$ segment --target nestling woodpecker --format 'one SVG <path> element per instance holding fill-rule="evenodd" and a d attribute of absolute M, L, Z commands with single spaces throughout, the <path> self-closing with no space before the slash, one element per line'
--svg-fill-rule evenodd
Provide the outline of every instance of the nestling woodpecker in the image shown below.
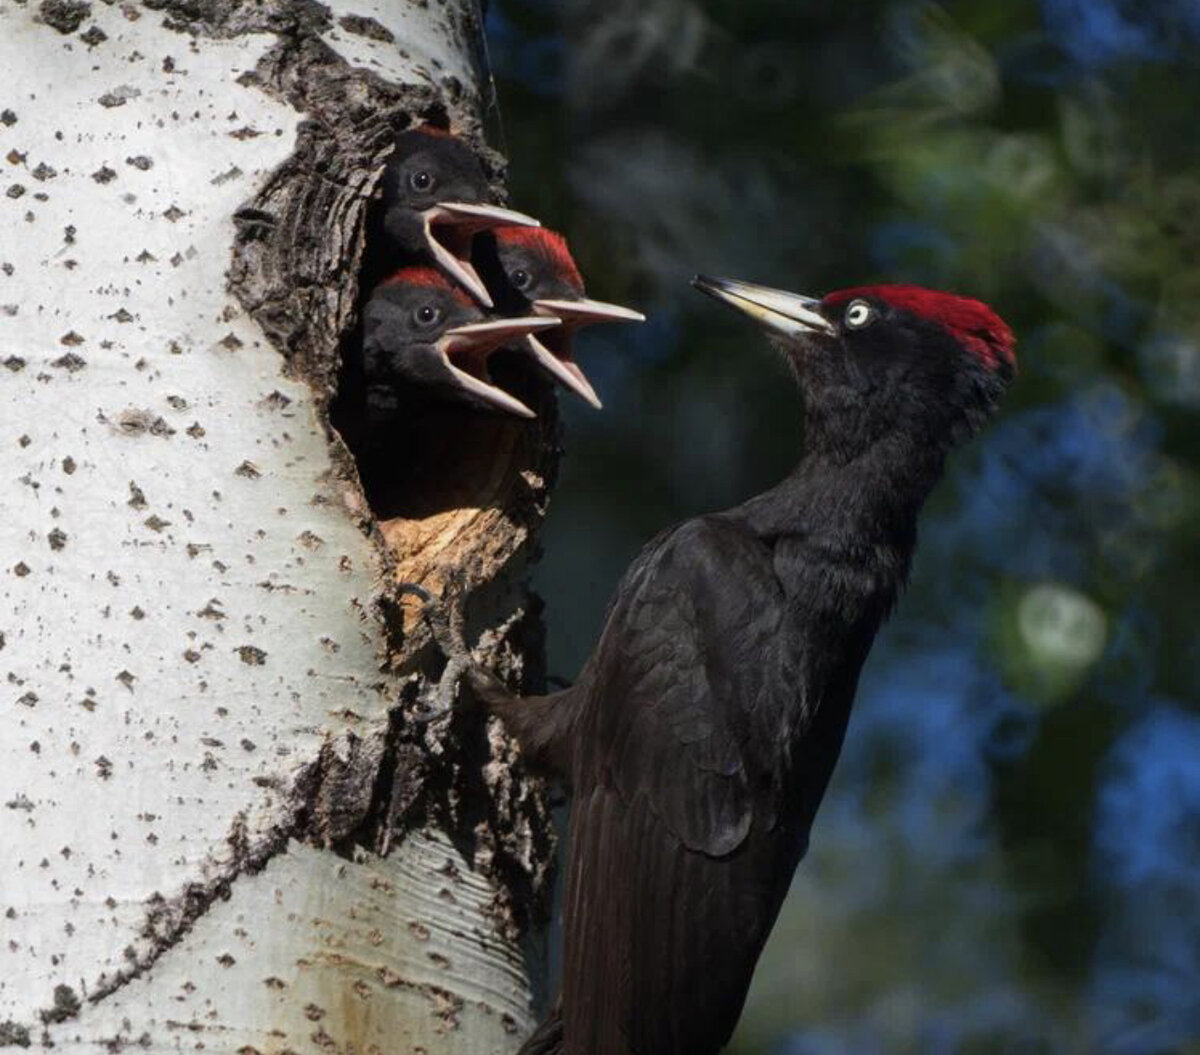
<path fill-rule="evenodd" d="M 983 426 L 1015 371 L 1015 339 L 1006 324 L 981 301 L 911 286 L 867 286 L 811 298 L 736 281 L 696 278 L 695 287 L 758 321 L 790 365 L 804 397 L 805 448 L 799 464 L 779 485 L 727 511 L 698 517 L 661 533 L 639 555 L 618 585 L 599 642 L 572 688 L 542 697 L 519 698 L 469 657 L 458 622 L 438 603 L 425 603 L 430 626 L 471 697 L 502 717 L 529 761 L 563 777 L 572 794 L 565 894 L 563 987 L 559 1004 L 522 1050 L 561 1055 L 713 1055 L 726 1044 L 739 1017 L 756 962 L 789 886 L 841 747 L 862 664 L 905 582 L 915 545 L 917 516 L 952 450 Z"/>
<path fill-rule="evenodd" d="M 411 267 L 398 271 L 375 288 L 364 310 L 363 372 L 368 418 L 373 425 L 388 421 L 406 398 L 439 399 L 497 409 L 526 419 L 536 416 L 525 404 L 490 381 L 487 358 L 500 347 L 519 344 L 531 333 L 558 326 L 557 318 L 542 316 L 488 319 L 466 293 L 442 273 L 431 268 Z"/>
<path fill-rule="evenodd" d="M 492 291 L 496 300 L 506 311 L 559 317 L 562 321 L 561 327 L 527 337 L 524 346 L 540 367 L 598 409 L 602 404 L 593 387 L 572 357 L 573 334 L 586 326 L 609 321 L 646 321 L 642 313 L 616 305 L 588 299 L 582 277 L 563 236 L 546 228 L 500 227 L 494 232 L 499 270 Z"/>
<path fill-rule="evenodd" d="M 383 174 L 383 229 L 393 261 L 425 256 L 464 287 L 486 308 L 494 306 L 489 292 L 471 262 L 472 242 L 478 232 L 507 225 L 537 227 L 539 221 L 522 213 L 488 204 L 489 182 L 476 154 L 461 140 L 433 126 L 423 125 L 400 134 Z"/>

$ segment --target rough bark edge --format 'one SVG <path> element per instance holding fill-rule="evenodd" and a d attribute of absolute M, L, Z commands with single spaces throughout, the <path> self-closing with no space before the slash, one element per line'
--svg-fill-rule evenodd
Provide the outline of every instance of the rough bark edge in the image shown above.
<path fill-rule="evenodd" d="M 262 781 L 280 792 L 284 800 L 277 820 L 263 833 L 251 839 L 245 813 L 236 814 L 225 840 L 230 853 L 223 860 L 210 856 L 201 867 L 204 878 L 189 883 L 171 898 L 156 892 L 147 900 L 145 915 L 135 943 L 124 949 L 125 967 L 100 975 L 92 989 L 83 992 L 83 1001 L 69 985 L 56 985 L 51 1004 L 37 1013 L 43 1025 L 42 1045 L 52 1047 L 54 1042 L 46 1027 L 76 1018 L 86 1004 L 98 1004 L 148 973 L 165 954 L 181 943 L 216 903 L 229 899 L 233 885 L 240 877 L 259 873 L 294 840 L 329 846 L 344 835 L 358 819 L 354 804 L 365 814 L 372 790 L 363 775 L 379 764 L 384 748 L 382 735 L 363 739 L 349 733 L 337 740 L 329 739 L 322 746 L 315 760 L 300 768 L 286 787 L 279 781 Z M 31 1035 L 29 1027 L 11 1021 L 0 1024 L 0 1046 L 29 1046 Z"/>
<path fill-rule="evenodd" d="M 487 610 L 489 626 L 504 612 L 508 623 L 486 644 L 487 661 L 525 692 L 542 688 L 543 670 L 526 659 L 544 654 L 540 607 L 526 594 L 515 604 L 513 580 L 523 579 L 535 531 L 543 520 L 560 453 L 558 421 L 553 394 L 535 378 L 523 394 L 539 413 L 539 422 L 512 435 L 502 472 L 462 515 L 451 515 L 439 529 L 452 535 L 451 545 L 427 547 L 433 557 L 412 559 L 428 526 L 375 522 L 363 494 L 353 457 L 329 423 L 328 408 L 336 390 L 342 343 L 356 321 L 367 209 L 397 131 L 422 120 L 449 126 L 474 146 L 492 179 L 494 200 L 503 201 L 504 160 L 484 144 L 480 123 L 460 82 L 448 76 L 437 87 L 390 84 L 372 72 L 352 67 L 318 36 L 333 25 L 330 10 L 314 0 L 281 0 L 255 7 L 222 0 L 146 0 L 146 5 L 167 15 L 165 25 L 184 33 L 225 38 L 253 32 L 274 32 L 278 39 L 243 81 L 280 98 L 305 115 L 294 151 L 239 212 L 228 286 L 296 374 L 311 385 L 319 418 L 329 438 L 336 482 L 348 514 L 381 549 L 385 571 L 377 603 L 389 636 L 389 671 L 408 675 L 408 687 L 386 721 L 343 758 L 323 755 L 296 787 L 311 787 L 301 838 L 348 855 L 358 846 L 385 853 L 418 826 L 431 821 L 455 838 L 465 856 L 499 883 L 494 922 L 503 933 L 516 938 L 549 921 L 555 836 L 542 783 L 526 775 L 513 745 L 494 722 L 485 729 L 476 720 L 431 726 L 411 722 L 411 705 L 441 664 L 400 602 L 395 583 L 404 578 L 437 585 L 448 576 L 461 585 L 460 603 Z M 446 6 L 460 40 L 483 40 L 475 8 Z"/>
<path fill-rule="evenodd" d="M 540 412 L 539 424 L 522 430 L 508 449 L 501 479 L 478 497 L 480 508 L 455 524 L 452 558 L 416 569 L 407 557 L 403 524 L 381 532 L 362 493 L 353 457 L 329 424 L 327 407 L 336 390 L 342 339 L 355 323 L 366 211 L 396 132 L 419 120 L 451 126 L 475 147 L 492 178 L 494 199 L 503 200 L 503 159 L 487 147 L 459 82 L 443 77 L 442 88 L 392 85 L 366 70 L 353 68 L 318 37 L 333 25 L 331 11 L 314 0 L 269 0 L 265 5 L 229 0 L 143 0 L 145 8 L 164 14 L 164 27 L 189 35 L 228 39 L 251 33 L 274 33 L 278 40 L 243 81 L 282 99 L 310 118 L 299 125 L 296 149 L 240 211 L 228 287 L 285 359 L 289 370 L 312 386 L 317 413 L 330 441 L 334 482 L 348 514 L 381 549 L 387 570 L 377 602 L 392 644 L 387 672 L 407 674 L 386 723 L 324 742 L 316 758 L 285 780 L 267 781 L 285 798 L 278 821 L 251 840 L 244 813 L 236 815 L 226 839 L 228 857 L 211 857 L 200 867 L 203 877 L 173 896 L 151 895 L 137 941 L 125 949 L 126 967 L 104 974 L 80 996 L 70 985 L 56 985 L 50 1004 L 39 1011 L 42 1045 L 54 1045 L 48 1027 L 68 1021 L 145 975 L 218 903 L 227 899 L 239 877 L 257 874 L 294 839 L 351 857 L 362 848 L 385 854 L 410 831 L 431 822 L 451 836 L 474 866 L 498 883 L 493 922 L 501 933 L 518 942 L 549 920 L 555 840 L 547 800 L 540 782 L 525 774 L 514 747 L 497 723 L 461 722 L 433 726 L 410 722 L 413 704 L 439 666 L 423 631 L 408 634 L 395 586 L 397 571 L 426 582 L 450 571 L 466 597 L 478 594 L 487 602 L 489 624 L 509 614 L 484 648 L 492 665 L 520 689 L 540 689 L 544 672 L 526 659 L 543 655 L 543 633 L 536 599 L 495 601 L 524 572 L 534 531 L 543 519 L 558 458 L 558 422 L 552 392 L 533 378 L 522 397 Z M 0 1046 L 30 1046 L 35 1028 L 10 1020 L 0 1024 Z M 481 33 L 473 13 L 460 15 L 457 31 L 468 39 Z"/>

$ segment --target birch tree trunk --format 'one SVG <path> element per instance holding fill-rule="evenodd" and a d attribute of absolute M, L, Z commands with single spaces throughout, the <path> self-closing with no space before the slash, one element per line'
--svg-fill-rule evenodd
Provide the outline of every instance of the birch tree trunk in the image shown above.
<path fill-rule="evenodd" d="M 555 453 L 553 398 L 539 389 L 540 425 L 483 420 L 396 458 L 442 462 L 454 488 L 418 486 L 380 521 L 366 503 L 352 457 L 328 421 L 342 349 L 353 339 L 365 225 L 375 184 L 397 130 L 418 119 L 448 122 L 478 143 L 485 81 L 476 59 L 481 32 L 475 0 L 146 0 L 0 0 L 0 423 L 0 673 L 0 1046 L 261 1052 L 499 1053 L 515 1050 L 539 1010 L 553 837 L 545 801 L 497 727 L 469 717 L 422 725 L 410 717 L 439 661 L 417 619 L 398 600 L 396 581 L 459 582 L 485 659 L 526 689 L 539 680 L 540 629 L 523 580 L 532 536 L 543 514 Z"/>

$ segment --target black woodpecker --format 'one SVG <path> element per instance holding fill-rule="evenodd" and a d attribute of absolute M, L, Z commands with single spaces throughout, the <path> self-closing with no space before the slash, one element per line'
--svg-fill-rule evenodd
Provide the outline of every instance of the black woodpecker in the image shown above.
<path fill-rule="evenodd" d="M 447 132 L 426 124 L 398 135 L 394 151 L 386 165 L 382 181 L 384 249 L 393 262 L 425 256 L 472 294 L 484 307 L 493 307 L 489 292 L 471 262 L 472 242 L 478 232 L 509 225 L 537 228 L 538 221 L 524 214 L 488 204 L 489 183 L 478 158 L 466 143 Z"/>
<path fill-rule="evenodd" d="M 952 450 L 983 426 L 1015 372 L 1014 335 L 1002 320 L 978 300 L 909 286 L 863 286 L 815 299 L 736 281 L 696 278 L 695 287 L 755 319 L 787 360 L 803 394 L 805 449 L 797 467 L 780 484 L 732 509 L 686 521 L 651 540 L 616 589 L 598 644 L 571 689 L 520 699 L 468 657 L 460 621 L 427 599 L 429 625 L 474 699 L 502 717 L 530 761 L 562 777 L 570 792 L 569 845 L 563 906 L 564 960 L 561 1000 L 522 1051 L 544 1055 L 713 1055 L 727 1043 L 739 1018 L 752 973 L 801 857 L 842 743 L 861 668 L 906 579 L 915 545 L 918 514 Z"/>
<path fill-rule="evenodd" d="M 543 370 L 598 409 L 603 405 L 593 387 L 573 358 L 573 336 L 578 330 L 596 323 L 618 321 L 646 321 L 642 313 L 620 306 L 589 299 L 586 295 L 583 279 L 563 236 L 547 229 L 509 226 L 494 231 L 499 275 L 491 284 L 496 301 L 506 313 L 529 313 L 556 317 L 562 320 L 562 327 L 527 337 L 524 347 Z"/>
<path fill-rule="evenodd" d="M 488 319 L 466 293 L 438 270 L 412 266 L 398 271 L 375 288 L 365 308 L 362 366 L 368 419 L 372 427 L 386 425 L 408 400 L 463 402 L 479 408 L 497 409 L 524 418 L 534 418 L 533 410 L 490 381 L 487 364 L 489 356 L 501 346 L 518 346 L 530 333 L 558 326 L 558 319 L 542 316 Z"/>

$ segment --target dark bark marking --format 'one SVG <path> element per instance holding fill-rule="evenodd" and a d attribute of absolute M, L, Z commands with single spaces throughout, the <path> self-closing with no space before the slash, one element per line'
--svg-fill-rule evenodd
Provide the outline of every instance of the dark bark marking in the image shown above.
<path fill-rule="evenodd" d="M 8 1020 L 0 1024 L 0 1047 L 11 1046 L 25 1048 L 29 1047 L 31 1042 L 29 1029 L 12 1020 Z"/>
<path fill-rule="evenodd" d="M 338 24 L 346 32 L 384 43 L 392 43 L 395 38 L 393 33 L 372 17 L 352 14 L 348 14 L 339 19 Z"/>
<path fill-rule="evenodd" d="M 91 13 L 91 4 L 82 0 L 43 0 L 38 9 L 38 15 L 41 21 L 65 35 L 74 33 Z"/>
<path fill-rule="evenodd" d="M 234 216 L 237 229 L 228 286 L 284 358 L 290 371 L 310 384 L 323 422 L 337 386 L 343 341 L 357 321 L 364 230 L 376 183 L 398 130 L 420 121 L 453 126 L 477 147 L 501 198 L 503 161 L 486 147 L 460 84 L 442 76 L 440 86 L 390 84 L 368 70 L 353 68 L 318 37 L 333 25 L 329 10 L 313 0 L 145 0 L 171 30 L 194 36 L 229 37 L 273 31 L 278 41 L 240 82 L 279 97 L 305 115 L 292 153 Z M 241 876 L 258 871 L 294 837 L 349 855 L 361 847 L 385 853 L 426 820 L 457 836 L 462 852 L 503 889 L 493 913 L 497 927 L 510 936 L 548 919 L 554 836 L 543 788 L 524 773 L 513 746 L 497 727 L 470 720 L 438 728 L 409 722 L 418 688 L 439 666 L 422 633 L 406 636 L 398 596 L 385 597 L 392 672 L 409 675 L 406 689 L 382 727 L 326 746 L 293 784 L 287 817 L 252 845 L 232 831 L 233 860 L 206 883 L 191 884 L 173 899 L 157 898 L 149 906 L 142 944 L 128 967 L 102 982 L 87 1000 L 96 1002 L 148 971 Z M 542 394 L 543 423 L 508 450 L 509 470 L 493 501 L 504 513 L 500 527 L 468 530 L 457 568 L 485 617 L 496 625 L 513 610 L 514 583 L 528 559 L 529 540 L 543 517 L 557 459 L 557 426 L 552 399 Z M 528 690 L 540 685 L 541 628 L 535 604 L 527 603 L 497 644 L 496 669 Z M 474 3 L 450 4 L 449 35 L 469 43 L 479 34 Z M 330 430 L 335 482 L 355 486 L 358 470 L 338 437 Z M 129 411 L 118 426 L 134 433 L 155 432 L 150 411 Z M 350 515 L 387 550 L 364 502 Z M 366 19 L 341 28 L 382 40 Z M 105 105 L 121 105 L 128 96 L 119 88 L 105 96 Z M 173 221 L 185 215 L 174 205 L 162 215 Z"/>

